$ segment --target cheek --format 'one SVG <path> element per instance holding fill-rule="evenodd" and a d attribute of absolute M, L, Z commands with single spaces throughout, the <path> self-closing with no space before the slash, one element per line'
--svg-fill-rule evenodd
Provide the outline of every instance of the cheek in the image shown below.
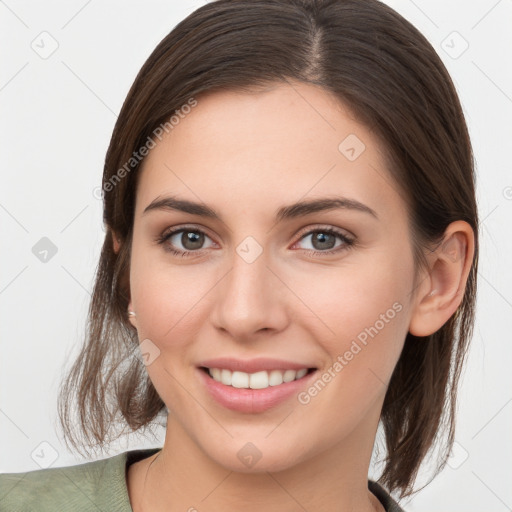
<path fill-rule="evenodd" d="M 410 310 L 410 293 L 413 276 L 413 265 L 412 254 L 399 257 L 393 250 L 378 260 L 364 262 L 360 259 L 357 264 L 349 265 L 308 276 L 295 276 L 295 292 L 309 308 L 302 317 L 302 327 L 310 331 L 330 362 L 329 368 L 338 377 L 333 388 L 343 387 L 344 391 L 351 390 L 353 398 L 372 388 L 384 390 L 383 384 L 387 383 L 399 357 L 408 329 Z"/>
<path fill-rule="evenodd" d="M 192 266 L 169 266 L 160 257 L 150 259 L 145 251 L 134 250 L 132 254 L 131 271 L 130 279 L 132 304 L 137 314 L 137 331 L 140 342 L 149 338 L 156 348 L 152 348 L 158 356 L 145 368 L 155 388 L 169 410 L 176 411 L 187 407 L 187 396 L 182 394 L 180 383 L 184 379 L 183 369 L 190 366 L 190 352 L 188 348 L 191 341 L 197 338 L 202 322 L 199 318 L 201 314 L 205 296 L 214 283 L 205 282 L 203 271 L 200 279 L 197 270 L 191 270 Z"/>
<path fill-rule="evenodd" d="M 159 347 L 162 355 L 170 354 L 170 362 L 178 360 L 176 356 L 186 357 L 183 348 L 195 338 L 204 323 L 205 308 L 208 303 L 208 294 L 212 292 L 218 279 L 212 271 L 203 264 L 173 264 L 167 261 L 164 251 L 159 248 L 149 249 L 141 244 L 134 237 L 130 274 L 130 288 L 132 305 L 137 314 L 137 329 L 140 340 L 148 338 Z"/>
<path fill-rule="evenodd" d="M 400 261 L 390 255 L 377 261 L 359 262 L 317 272 L 313 275 L 306 273 L 289 275 L 287 279 L 293 279 L 293 291 L 308 308 L 307 317 L 312 317 L 312 312 L 323 329 L 316 331 L 321 339 L 344 339 L 357 337 L 359 333 L 378 322 L 378 326 L 382 327 L 380 317 L 384 315 L 384 322 L 388 319 L 394 320 L 400 318 L 400 322 L 393 322 L 403 328 L 404 323 L 402 319 L 407 315 L 401 313 L 405 311 L 410 301 L 409 293 L 412 283 L 413 272 L 412 262 Z M 400 315 L 395 314 L 400 309 Z"/>

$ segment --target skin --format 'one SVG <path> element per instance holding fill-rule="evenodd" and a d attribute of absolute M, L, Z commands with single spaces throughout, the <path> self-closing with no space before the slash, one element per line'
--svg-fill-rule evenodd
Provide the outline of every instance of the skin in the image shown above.
<path fill-rule="evenodd" d="M 379 140 L 327 91 L 311 85 L 291 82 L 256 93 L 215 92 L 198 97 L 198 105 L 154 147 L 144 161 L 137 190 L 130 270 L 130 308 L 137 316 L 129 317 L 141 340 L 149 339 L 161 353 L 146 367 L 152 382 L 169 410 L 165 441 L 160 453 L 129 466 L 127 481 L 133 511 L 262 511 L 383 511 L 382 505 L 367 488 L 368 470 L 385 392 L 408 331 L 420 337 L 436 332 L 460 305 L 473 255 L 473 231 L 466 222 L 457 221 L 447 227 L 444 245 L 428 255 L 428 268 L 420 271 L 416 282 L 411 238 L 405 203 L 385 165 Z M 231 356 L 243 359 L 265 356 L 306 363 L 317 368 L 320 375 L 350 348 L 352 341 L 397 303 L 402 307 L 307 405 L 299 403 L 296 396 L 263 413 L 251 414 L 227 410 L 210 397 L 197 375 L 196 365 L 207 358 Z M 351 209 L 335 209 L 277 222 L 273 215 L 278 208 L 298 201 L 335 196 L 350 198 L 369 206 L 378 216 Z M 169 195 L 207 204 L 221 215 L 222 221 L 176 211 L 143 211 L 154 199 Z M 182 232 L 166 242 L 177 250 L 197 251 L 187 258 L 173 255 L 154 239 L 171 228 L 184 226 L 190 231 L 199 229 L 205 233 L 203 246 L 183 245 Z M 336 228 L 357 242 L 333 254 L 328 251 L 344 245 L 336 235 L 331 246 L 314 245 L 313 236 L 327 227 Z M 352 162 L 337 147 L 351 133 L 365 143 L 365 150 Z M 264 251 L 250 264 L 235 250 L 250 235 Z M 236 453 L 250 441 L 263 456 L 253 467 L 245 467 Z M 122 243 L 113 232 L 115 250 Z"/>

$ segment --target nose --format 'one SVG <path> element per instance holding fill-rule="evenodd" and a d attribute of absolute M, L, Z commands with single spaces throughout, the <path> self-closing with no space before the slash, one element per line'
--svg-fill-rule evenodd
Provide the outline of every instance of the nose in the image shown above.
<path fill-rule="evenodd" d="M 253 340 L 264 332 L 278 332 L 285 329 L 289 321 L 288 302 L 292 295 L 275 270 L 271 268 L 264 252 L 253 261 L 247 260 L 235 253 L 232 260 L 232 267 L 216 287 L 216 293 L 213 298 L 214 304 L 212 315 L 212 321 L 217 329 L 227 332 L 234 340 L 247 341 Z"/>

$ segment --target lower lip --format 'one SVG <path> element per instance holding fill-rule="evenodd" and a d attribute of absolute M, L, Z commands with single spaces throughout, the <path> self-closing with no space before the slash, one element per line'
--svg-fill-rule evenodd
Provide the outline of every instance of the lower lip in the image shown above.
<path fill-rule="evenodd" d="M 225 407 L 232 410 L 245 413 L 260 413 L 278 405 L 288 399 L 293 395 L 297 394 L 307 385 L 317 372 L 315 371 L 307 374 L 300 379 L 263 389 L 255 389 L 237 388 L 219 383 L 211 377 L 203 370 L 198 367 L 200 378 L 213 398 L 220 404 Z"/>

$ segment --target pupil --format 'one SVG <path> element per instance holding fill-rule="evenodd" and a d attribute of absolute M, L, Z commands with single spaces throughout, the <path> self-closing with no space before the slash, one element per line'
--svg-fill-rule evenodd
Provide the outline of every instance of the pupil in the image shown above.
<path fill-rule="evenodd" d="M 200 248 L 203 242 L 204 236 L 203 234 L 195 232 L 184 232 L 182 236 L 182 242 L 184 246 L 188 250 Z M 187 247 L 188 243 L 192 243 L 192 247 L 188 246 Z"/>
<path fill-rule="evenodd" d="M 315 246 L 315 242 L 319 242 L 320 243 L 320 247 L 315 247 L 316 248 L 325 249 L 329 249 L 334 247 L 333 243 L 334 239 L 333 235 L 325 233 L 318 233 L 313 239 L 314 243 L 312 244 Z M 330 243 L 325 241 L 331 238 Z M 322 245 L 322 244 L 326 244 L 327 245 Z"/>

